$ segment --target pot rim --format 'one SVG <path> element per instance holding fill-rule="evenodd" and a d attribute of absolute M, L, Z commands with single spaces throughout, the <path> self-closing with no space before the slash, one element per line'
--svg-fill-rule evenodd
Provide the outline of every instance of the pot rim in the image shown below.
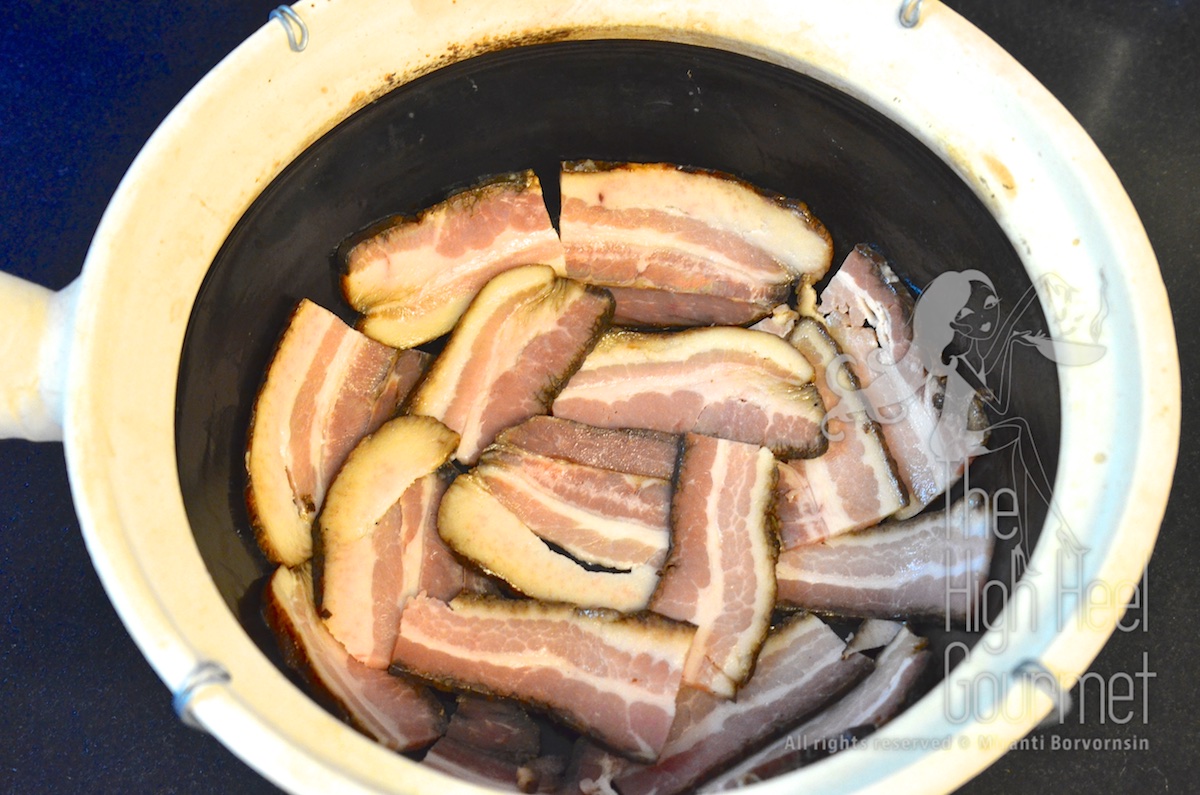
<path fill-rule="evenodd" d="M 951 790 L 978 772 L 1037 724 L 1083 673 L 1115 627 L 1151 553 L 1165 506 L 1178 446 L 1180 375 L 1170 310 L 1155 258 L 1132 204 L 1099 150 L 1061 105 L 1001 48 L 944 5 L 926 2 L 916 28 L 902 27 L 896 0 L 815 3 L 630 0 L 557 4 L 534 0 L 489 4 L 371 0 L 350 4 L 307 1 L 293 7 L 310 34 L 306 49 L 292 52 L 282 27 L 271 21 L 213 69 L 164 121 L 130 168 L 109 205 L 86 258 L 71 348 L 64 433 L 69 472 L 85 540 L 102 581 L 126 627 L 189 717 L 279 786 L 297 792 L 427 792 L 445 788 L 447 778 L 388 751 L 332 718 L 285 679 L 250 641 L 218 593 L 191 537 L 176 469 L 174 421 L 178 366 L 191 307 L 207 270 L 229 232 L 261 191 L 303 150 L 374 97 L 441 66 L 507 46 L 568 39 L 643 38 L 719 47 L 794 69 L 852 95 L 897 122 L 949 164 L 991 210 L 1034 280 L 1051 273 L 1072 286 L 1107 285 L 1090 296 L 1108 309 L 1107 322 L 1092 342 L 1108 347 L 1103 359 L 1085 367 L 1060 366 L 1062 444 L 1055 484 L 1057 509 L 1086 548 L 1080 575 L 1100 596 L 1066 604 L 1057 563 L 1070 545 L 1061 533 L 1043 532 L 1026 578 L 1033 587 L 1015 592 L 1003 616 L 1028 617 L 1018 627 L 994 629 L 937 688 L 875 735 L 883 741 L 953 737 L 952 744 L 879 751 L 855 749 L 759 786 L 764 793 L 798 788 L 901 792 Z M 1052 336 L 1069 340 L 1075 332 L 1053 309 L 1052 296 L 1039 289 Z M 971 686 L 991 676 L 1003 684 L 990 694 Z M 957 724 L 946 718 L 950 707 L 970 716 Z M 920 777 L 903 775 L 919 762 L 927 767 Z"/>

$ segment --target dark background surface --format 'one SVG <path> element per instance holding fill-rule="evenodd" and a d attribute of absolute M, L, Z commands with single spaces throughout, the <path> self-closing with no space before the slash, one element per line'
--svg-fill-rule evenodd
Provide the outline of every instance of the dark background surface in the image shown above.
<path fill-rule="evenodd" d="M 1138 609 L 1129 615 L 1130 632 L 1117 632 L 1090 669 L 1098 675 L 1081 701 L 1088 710 L 1040 733 L 1046 749 L 1011 752 L 962 790 L 966 793 L 1050 792 L 1200 792 L 1200 768 L 1194 746 L 1200 711 L 1194 663 L 1200 656 L 1192 599 L 1199 518 L 1193 499 L 1200 466 L 1194 417 L 1198 340 L 1187 321 L 1200 292 L 1193 275 L 1200 246 L 1200 3 L 1192 1 L 1106 3 L 1077 0 L 961 1 L 949 3 L 1004 46 L 1057 96 L 1093 136 L 1128 190 L 1158 256 L 1178 323 L 1184 397 L 1183 439 L 1174 490 Z M 100 587 L 80 538 L 59 445 L 0 441 L 0 744 L 0 792 L 275 792 L 211 738 L 181 726 L 171 709 L 170 696 L 130 640 Z M 204 4 L 182 1 L 170 3 L 92 3 L 18 2 L 0 10 L 0 239 L 4 269 L 57 289 L 75 277 L 108 199 L 141 146 L 172 107 L 219 59 L 265 22 L 271 6 L 225 0 Z M 1142 671 L 1151 672 L 1126 724 L 1103 721 L 1095 683 Z M 1054 739 L 1146 739 L 1149 750 L 1050 751 Z"/>

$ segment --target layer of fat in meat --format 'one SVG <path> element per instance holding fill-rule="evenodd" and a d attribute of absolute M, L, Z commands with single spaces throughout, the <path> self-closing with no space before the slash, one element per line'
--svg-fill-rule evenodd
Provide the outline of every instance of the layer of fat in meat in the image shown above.
<path fill-rule="evenodd" d="M 806 274 L 817 280 L 829 269 L 833 252 L 829 233 L 799 203 L 768 194 L 732 177 L 712 172 L 685 170 L 670 164 L 627 164 L 613 168 L 589 169 L 586 164 L 566 164 L 562 176 L 562 195 L 615 210 L 654 208 L 707 222 L 715 228 L 733 232 L 765 251 L 795 276 Z"/>
<path fill-rule="evenodd" d="M 306 563 L 297 569 L 279 566 L 270 579 L 266 596 L 267 614 L 274 629 L 285 647 L 295 643 L 306 665 L 303 675 L 314 677 L 337 702 L 355 724 L 375 739 L 393 750 L 404 751 L 420 748 L 436 739 L 446 729 L 445 717 L 438 702 L 425 688 L 406 679 L 393 676 L 385 671 L 368 668 L 351 657 L 324 626 L 315 609 L 310 566 Z"/>
<path fill-rule="evenodd" d="M 725 697 L 732 697 L 753 669 L 754 659 L 766 636 L 776 596 L 775 571 L 777 547 L 770 516 L 775 494 L 776 460 L 766 448 L 690 434 L 685 443 L 676 495 L 677 506 L 689 500 L 693 482 L 707 483 L 704 512 L 704 543 L 708 570 L 699 573 L 693 564 L 673 567 L 669 557 L 660 587 L 651 603 L 651 608 L 698 626 L 685 668 L 685 682 Z M 732 595 L 728 589 L 737 585 L 731 577 L 750 577 L 754 587 L 749 621 L 735 630 L 732 638 L 723 623 L 732 605 L 745 609 L 743 589 Z M 748 495 L 749 505 L 745 515 L 735 516 L 736 526 L 731 524 L 722 506 L 735 495 Z M 750 568 L 730 569 L 727 553 L 739 546 L 745 542 Z M 693 479 L 693 456 L 712 456 L 712 465 Z M 685 608 L 678 600 L 694 586 L 698 591 L 696 600 Z M 672 556 L 689 554 L 677 535 L 673 541 Z M 704 574 L 702 585 L 680 580 Z M 677 510 L 673 514 L 672 522 L 686 521 Z"/>
<path fill-rule="evenodd" d="M 988 574 L 994 541 L 990 511 L 978 500 L 963 498 L 947 509 L 833 538 L 822 544 L 798 547 L 781 554 L 776 569 L 780 601 L 796 606 L 850 615 L 886 618 L 905 616 L 948 616 L 959 621 L 966 616 Z"/>
<path fill-rule="evenodd" d="M 769 446 L 779 455 L 814 456 L 823 451 L 827 443 L 820 430 L 825 408 L 811 382 L 813 371 L 806 359 L 791 345 L 774 335 L 737 327 L 714 327 L 670 333 L 608 331 L 555 399 L 551 409 L 555 416 L 607 427 L 640 427 L 669 432 L 694 431 Z"/>
<path fill-rule="evenodd" d="M 832 705 L 786 735 L 707 782 L 698 789 L 699 793 L 725 792 L 790 771 L 799 764 L 797 758 L 804 750 L 851 729 L 865 725 L 880 726 L 892 717 L 902 705 L 929 658 L 925 640 L 904 627 L 877 657 L 874 670 L 852 690 Z"/>
<path fill-rule="evenodd" d="M 386 389 L 397 353 L 349 328 L 331 312 L 306 299 L 300 301 L 279 343 L 255 405 L 246 459 L 248 478 L 248 504 L 261 547 L 270 559 L 295 566 L 311 557 L 311 522 L 325 500 L 328 483 L 358 437 L 371 431 L 395 409 L 378 405 L 379 401 L 394 394 Z M 309 439 L 292 440 L 298 401 L 315 379 L 321 379 L 314 393 Z M 356 383 L 352 376 L 364 355 L 375 358 L 379 364 L 368 383 Z M 301 488 L 296 472 L 301 468 L 312 473 L 312 484 Z M 345 427 L 347 419 L 339 404 L 351 410 L 357 421 Z M 305 460 L 295 460 L 296 441 L 306 451 Z M 319 352 L 330 342 L 337 343 L 327 356 Z M 332 423 L 342 423 L 334 434 Z"/>
<path fill-rule="evenodd" d="M 551 459 L 513 449 L 503 456 L 495 455 L 503 446 L 494 445 L 486 451 L 474 471 L 493 495 L 540 537 L 562 548 L 578 559 L 604 567 L 623 569 L 642 565 L 659 566 L 666 554 L 669 542 L 669 485 L 661 479 L 612 472 L 563 461 L 554 461 L 551 466 L 582 472 L 585 478 L 589 470 L 609 480 L 616 476 L 625 481 L 624 488 L 608 492 L 609 496 L 627 495 L 634 499 L 647 489 L 660 489 L 664 497 L 662 515 L 655 520 L 647 515 L 648 505 L 640 505 L 614 516 L 565 499 L 561 494 L 524 470 L 524 466 L 537 466 L 542 462 L 550 463 Z M 546 524 L 533 524 L 531 513 L 505 499 L 508 494 L 518 495 L 533 502 Z"/>
<path fill-rule="evenodd" d="M 458 435 L 434 418 L 406 415 L 391 420 L 358 444 L 347 459 L 330 488 L 319 522 L 326 545 L 361 537 L 370 533 L 375 524 L 416 480 L 435 471 L 449 460 L 458 441 Z"/>
<path fill-rule="evenodd" d="M 457 459 L 470 464 L 493 439 L 481 437 L 484 411 L 494 408 L 491 390 L 501 376 L 523 365 L 537 364 L 522 361 L 528 346 L 547 329 L 555 329 L 578 302 L 592 300 L 595 305 L 588 309 L 595 314 L 592 338 L 577 340 L 578 348 L 574 361 L 582 359 L 604 322 L 606 308 L 611 314 L 611 296 L 605 301 L 580 283 L 557 277 L 550 267 L 536 265 L 514 268 L 492 279 L 478 294 L 453 331 L 445 347 L 414 394 L 408 411 L 437 417 L 462 434 Z M 550 388 L 567 377 L 574 362 L 565 362 L 569 367 L 561 372 L 547 370 L 536 394 L 514 396 L 538 405 L 525 416 L 512 418 L 516 423 L 547 408 L 551 397 Z M 468 373 L 479 376 L 468 391 L 462 380 Z"/>
<path fill-rule="evenodd" d="M 674 476 L 680 440 L 678 435 L 643 429 L 614 429 L 602 428 L 547 415 L 539 415 L 499 433 L 495 442 L 513 446 L 533 453 L 591 466 L 648 477 L 669 479 Z"/>
<path fill-rule="evenodd" d="M 683 689 L 677 702 L 676 719 L 658 762 L 651 766 L 623 763 L 613 778 L 622 795 L 671 795 L 688 790 L 759 742 L 790 723 L 801 720 L 845 691 L 872 668 L 870 660 L 860 655 L 846 655 L 843 641 L 821 620 L 811 615 L 796 617 L 773 629 L 759 655 L 754 674 L 733 700 L 719 698 L 695 689 Z"/>
<path fill-rule="evenodd" d="M 563 274 L 563 249 L 545 208 L 540 184 L 533 171 L 525 171 L 462 191 L 410 219 L 400 219 L 397 223 L 350 248 L 341 285 L 349 303 L 364 314 L 362 325 L 364 333 L 398 347 L 408 347 L 429 341 L 450 330 L 484 283 L 498 272 L 529 263 L 545 264 Z M 491 213 L 510 214 L 514 211 L 532 216 L 530 229 L 511 225 L 498 229 L 486 247 L 466 246 L 454 239 L 468 219 Z"/>
<path fill-rule="evenodd" d="M 468 473 L 457 478 L 443 498 L 439 512 L 439 532 L 449 546 L 487 572 L 502 579 L 520 592 L 535 599 L 630 612 L 645 608 L 658 581 L 657 567 L 644 564 L 621 572 L 591 571 L 566 556 L 554 551 L 514 514 L 500 503 L 474 473 Z"/>
<path fill-rule="evenodd" d="M 448 604 L 420 596 L 410 601 L 406 607 L 394 656 L 399 667 L 436 680 L 449 678 L 457 684 L 486 693 L 532 701 L 554 711 L 576 723 L 578 728 L 597 731 L 609 742 L 621 743 L 622 750 L 645 759 L 655 758 L 669 728 L 686 654 L 694 629 L 653 616 L 628 616 L 611 610 L 578 610 L 567 605 L 533 601 L 460 596 Z M 541 692 L 535 683 L 537 669 L 565 675 L 591 692 L 614 697 L 624 708 L 621 714 L 592 714 L 588 704 L 563 702 L 564 691 Z M 644 736 L 645 727 L 632 720 L 632 709 L 657 711 L 664 720 L 661 736 L 653 742 Z M 658 675 L 639 680 L 622 664 L 613 669 L 608 655 L 593 656 L 593 651 L 610 649 L 618 661 L 627 660 Z M 432 669 L 423 665 L 414 646 L 426 652 L 449 657 L 453 663 L 433 663 L 467 670 Z M 425 632 L 421 617 L 409 620 L 410 611 L 443 627 L 448 624 L 456 627 L 450 634 Z"/>
<path fill-rule="evenodd" d="M 669 333 L 614 330 L 602 336 L 579 370 L 593 371 L 609 367 L 630 367 L 642 364 L 685 361 L 694 357 L 709 358 L 714 351 L 729 351 L 735 363 L 743 358 L 746 362 L 756 361 L 767 372 L 780 379 L 802 384 L 812 382 L 814 371 L 807 359 L 783 339 L 769 333 L 740 327 L 714 326 Z"/>
<path fill-rule="evenodd" d="M 427 549 L 422 542 L 433 506 L 428 504 L 441 492 L 442 482 L 437 470 L 447 462 L 457 443 L 457 435 L 432 418 L 403 416 L 390 421 L 356 447 L 335 480 L 317 523 L 321 544 L 321 609 L 328 629 L 356 659 L 372 667 L 386 668 L 392 637 L 387 628 L 398 615 L 403 601 L 419 587 Z"/>

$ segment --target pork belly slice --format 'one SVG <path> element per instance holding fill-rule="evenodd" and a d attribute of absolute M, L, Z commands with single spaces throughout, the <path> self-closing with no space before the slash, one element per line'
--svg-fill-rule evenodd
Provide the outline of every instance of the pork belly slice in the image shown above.
<path fill-rule="evenodd" d="M 393 656 L 393 670 L 408 672 L 441 685 L 474 692 L 512 698 L 542 707 L 564 723 L 597 739 L 615 751 L 643 761 L 655 761 L 666 740 L 674 717 L 683 668 L 694 629 L 648 614 L 633 616 L 602 610 L 579 610 L 565 605 L 523 600 L 507 600 L 463 595 L 448 603 L 419 596 L 406 604 Z"/>
<path fill-rule="evenodd" d="M 485 451 L 473 473 L 494 496 L 540 538 L 568 552 L 573 558 L 603 567 L 626 570 L 641 566 L 659 567 L 665 559 L 670 535 L 669 520 L 672 485 L 665 479 L 623 473 L 535 454 L 504 444 L 494 444 Z"/>
<path fill-rule="evenodd" d="M 785 341 L 768 333 L 736 327 L 713 327 L 669 333 L 650 333 L 616 330 L 606 333 L 554 401 L 552 411 L 555 416 L 605 428 L 644 428 L 671 433 L 694 432 L 765 446 L 782 457 L 810 457 L 822 454 L 828 443 L 820 429 L 825 410 L 812 380 L 813 370 L 801 353 Z"/>
<path fill-rule="evenodd" d="M 765 638 L 776 599 L 775 570 L 778 544 L 770 517 L 776 478 L 775 459 L 767 448 L 689 433 L 685 438 L 671 514 L 671 550 L 649 608 L 668 617 L 693 624 L 698 628 L 684 670 L 684 683 L 724 697 L 732 697 L 749 676 Z"/>
<path fill-rule="evenodd" d="M 798 320 L 789 340 L 814 367 L 814 382 L 827 409 L 825 433 L 829 440 L 828 450 L 819 458 L 794 460 L 783 466 L 792 469 L 780 478 L 777 514 L 782 547 L 786 549 L 874 525 L 907 505 L 907 495 L 895 465 L 884 443 L 878 424 L 873 421 L 854 377 L 836 344 L 821 323 L 806 316 Z"/>
<path fill-rule="evenodd" d="M 928 662 L 929 653 L 924 639 L 903 627 L 877 657 L 874 669 L 863 681 L 835 703 L 775 742 L 698 788 L 700 793 L 723 792 L 771 778 L 802 766 L 813 748 L 850 730 L 865 726 L 880 727 L 894 716 L 908 698 L 912 687 Z"/>
<path fill-rule="evenodd" d="M 538 726 L 522 706 L 513 701 L 466 694 L 459 696 L 445 735 L 432 746 L 423 758 L 425 764 L 472 783 L 525 792 L 547 792 L 556 790 L 567 760 L 553 755 L 541 756 L 541 734 Z"/>
<path fill-rule="evenodd" d="M 392 416 L 427 366 L 429 355 L 416 351 L 397 351 L 376 342 L 351 329 L 334 314 L 305 298 L 298 304 L 278 344 L 252 413 L 246 457 L 247 476 L 246 498 L 251 521 L 264 554 L 273 561 L 296 567 L 312 555 L 312 522 L 323 503 L 327 487 L 356 443 Z"/>
<path fill-rule="evenodd" d="M 577 463 L 645 477 L 670 479 L 674 477 L 681 438 L 677 435 L 643 429 L 617 429 L 601 428 L 546 415 L 540 415 L 502 431 L 495 441 L 534 453 Z"/>
<path fill-rule="evenodd" d="M 540 751 L 540 729 L 536 723 L 519 703 L 510 700 L 465 694 L 458 696 L 455 710 L 451 717 L 445 737 L 481 752 L 522 761 L 534 758 Z"/>
<path fill-rule="evenodd" d="M 500 430 L 545 412 L 559 389 L 591 349 L 612 314 L 612 298 L 605 291 L 556 276 L 550 267 L 535 265 L 508 270 L 487 283 L 474 300 L 416 391 L 408 408 L 410 413 L 436 417 L 462 436 L 456 460 L 471 465 Z"/>
<path fill-rule="evenodd" d="M 456 194 L 414 216 L 394 218 L 344 250 L 342 289 L 349 303 L 362 314 L 361 329 L 367 335 L 397 347 L 411 347 L 441 336 L 452 328 L 479 290 L 494 276 L 515 266 L 541 263 L 563 271 L 563 250 L 544 204 L 540 183 L 531 170 L 507 175 Z"/>
<path fill-rule="evenodd" d="M 871 328 L 886 361 L 899 362 L 904 359 L 913 340 L 912 324 L 915 305 L 912 295 L 887 263 L 883 255 L 870 246 L 860 244 L 849 254 L 820 295 L 818 311 L 832 320 L 837 320 L 837 327 L 854 329 Z"/>
<path fill-rule="evenodd" d="M 523 521 L 491 492 L 477 470 L 458 476 L 442 499 L 438 517 L 439 533 L 448 546 L 488 573 L 505 581 L 516 591 L 536 599 L 569 603 L 583 607 L 606 608 L 627 612 L 642 610 L 648 603 L 658 580 L 657 566 L 648 563 L 617 571 L 595 570 L 586 567 L 576 560 L 551 548 Z"/>
<path fill-rule="evenodd" d="M 409 679 L 364 666 L 352 657 L 328 631 L 316 612 L 310 567 L 307 563 L 295 569 L 279 566 L 270 579 L 264 595 L 265 618 L 278 639 L 288 665 L 310 683 L 341 715 L 362 732 L 396 751 L 410 751 L 426 746 L 439 737 L 446 728 L 445 715 L 438 701 L 427 688 Z"/>
<path fill-rule="evenodd" d="M 657 764 L 647 766 L 628 762 L 611 778 L 621 795 L 670 795 L 687 792 L 781 730 L 828 704 L 863 678 L 872 668 L 871 660 L 859 654 L 845 655 L 845 643 L 820 620 L 811 614 L 791 620 L 771 631 L 762 649 L 753 675 L 732 701 L 684 687 L 677 701 L 677 713 L 670 735 Z"/>
<path fill-rule="evenodd" d="M 543 792 L 550 793 L 558 790 L 566 760 L 561 757 L 550 755 L 521 761 L 484 752 L 447 736 L 438 740 L 424 756 L 422 762 L 432 768 L 470 783 L 502 790 L 527 793 Z"/>
<path fill-rule="evenodd" d="M 962 622 L 978 604 L 981 588 L 987 576 L 994 542 L 989 511 L 979 498 L 962 498 L 948 508 L 905 520 L 886 522 L 873 528 L 785 551 L 779 557 L 776 574 L 780 604 L 842 615 L 887 618 L 931 616 Z"/>
<path fill-rule="evenodd" d="M 401 416 L 387 423 L 356 446 L 333 483 L 314 530 L 318 545 L 315 561 L 317 605 L 329 630 L 357 660 L 372 668 L 387 668 L 403 603 L 421 590 L 442 598 L 452 597 L 463 588 L 462 569 L 436 532 L 437 510 L 449 476 L 440 470 L 457 446 L 458 435 L 431 417 Z"/>
<path fill-rule="evenodd" d="M 935 447 L 938 442 L 941 397 L 936 380 L 930 377 L 914 336 L 914 303 L 911 295 L 879 253 L 861 244 L 848 256 L 821 295 L 818 310 L 824 316 L 831 335 L 850 358 L 862 394 L 894 460 L 910 502 L 896 513 L 900 519 L 915 515 L 957 481 L 969 457 L 982 448 L 985 433 L 972 427 L 955 429 L 952 447 L 963 452 L 952 461 L 940 460 Z M 859 408 L 847 402 L 833 413 L 849 415 Z"/>
<path fill-rule="evenodd" d="M 617 303 L 615 318 L 619 324 L 660 326 L 737 325 L 763 318 L 788 297 L 792 280 L 806 273 L 818 279 L 829 267 L 832 251 L 829 235 L 802 203 L 759 190 L 728 175 L 664 164 L 597 164 L 589 161 L 565 164 L 561 178 L 562 202 L 560 225 L 567 276 L 611 288 Z"/>

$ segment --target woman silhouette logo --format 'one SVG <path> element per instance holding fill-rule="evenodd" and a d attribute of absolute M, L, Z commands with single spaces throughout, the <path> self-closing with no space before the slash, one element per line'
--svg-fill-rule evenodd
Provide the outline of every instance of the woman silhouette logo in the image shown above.
<path fill-rule="evenodd" d="M 871 376 L 858 391 L 863 400 L 839 400 L 828 414 L 846 422 L 855 407 L 865 407 L 872 419 L 884 425 L 904 421 L 917 401 L 933 402 L 937 419 L 927 440 L 934 457 L 950 473 L 962 471 L 973 458 L 1011 450 L 1015 483 L 1019 472 L 1023 487 L 1034 489 L 1060 523 L 1059 533 L 1070 532 L 1053 504 L 1051 483 L 1036 449 L 1027 420 L 1009 414 L 1013 386 L 1011 373 L 1014 350 L 1025 347 L 1062 366 L 1082 366 L 1097 361 L 1107 349 L 1096 341 L 1105 315 L 1102 290 L 1100 308 L 1091 326 L 1093 342 L 1066 341 L 1016 327 L 1038 292 L 1031 286 L 1005 317 L 993 283 L 987 275 L 976 269 L 941 273 L 923 290 L 913 309 L 911 343 L 894 346 L 895 360 L 879 348 L 863 362 L 850 362 L 855 367 L 868 367 Z M 1056 276 L 1041 281 L 1044 293 L 1061 304 L 1052 308 L 1058 321 L 1063 320 L 1063 302 L 1076 292 Z M 1027 530 L 1021 522 L 1021 555 L 1027 561 Z M 831 384 L 843 396 L 851 392 Z"/>

